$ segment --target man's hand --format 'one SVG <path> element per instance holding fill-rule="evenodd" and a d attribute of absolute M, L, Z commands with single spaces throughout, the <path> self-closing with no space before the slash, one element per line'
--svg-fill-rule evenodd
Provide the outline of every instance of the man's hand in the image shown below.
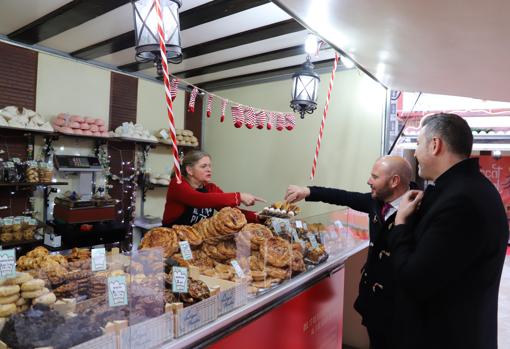
<path fill-rule="evenodd" d="M 411 215 L 417 210 L 420 204 L 423 197 L 423 191 L 415 190 L 410 190 L 404 194 L 399 206 L 395 220 L 395 225 L 405 224 L 408 220 Z"/>
<path fill-rule="evenodd" d="M 240 193 L 240 202 L 247 206 L 251 206 L 255 205 L 256 202 L 267 202 L 267 201 L 252 194 L 248 193 Z"/>
<path fill-rule="evenodd" d="M 310 195 L 310 189 L 307 187 L 301 187 L 294 185 L 289 185 L 285 195 L 285 200 L 290 203 L 294 203 L 300 201 L 304 199 Z"/>

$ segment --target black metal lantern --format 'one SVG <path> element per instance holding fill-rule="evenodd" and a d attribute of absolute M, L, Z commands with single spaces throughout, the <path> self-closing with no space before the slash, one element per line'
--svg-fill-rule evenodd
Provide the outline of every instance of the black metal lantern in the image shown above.
<path fill-rule="evenodd" d="M 153 0 L 131 0 L 133 6 L 136 38 L 135 37 L 136 60 L 140 62 L 145 62 L 154 61 L 157 67 L 159 75 L 162 75 L 161 64 L 161 57 L 159 44 L 158 27 L 158 18 Z M 178 11 L 182 4 L 181 0 L 160 0 L 163 19 L 163 29 L 165 36 L 167 62 L 177 64 L 182 62 L 182 54 L 180 32 L 179 12 Z"/>
<path fill-rule="evenodd" d="M 302 65 L 301 70 L 292 75 L 293 82 L 290 106 L 294 112 L 299 112 L 301 117 L 304 118 L 305 113 L 310 114 L 314 112 L 317 106 L 317 102 L 318 90 L 320 79 L 319 75 L 313 71 L 313 65 L 310 60 L 310 56 L 308 56 L 306 62 Z"/>

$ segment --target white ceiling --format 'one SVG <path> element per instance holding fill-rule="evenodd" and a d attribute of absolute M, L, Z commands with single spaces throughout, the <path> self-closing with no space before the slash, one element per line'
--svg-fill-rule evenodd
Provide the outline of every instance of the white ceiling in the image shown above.
<path fill-rule="evenodd" d="M 349 54 L 355 62 L 364 68 L 385 85 L 395 90 L 414 91 L 462 96 L 493 100 L 510 101 L 508 86 L 510 79 L 509 59 L 510 49 L 508 42 L 510 35 L 510 0 L 373 0 L 369 1 L 351 0 L 277 0 L 276 2 L 335 47 Z"/>

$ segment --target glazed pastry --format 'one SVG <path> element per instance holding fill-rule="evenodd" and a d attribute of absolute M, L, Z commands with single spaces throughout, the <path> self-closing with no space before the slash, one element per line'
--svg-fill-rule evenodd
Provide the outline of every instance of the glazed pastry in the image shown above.
<path fill-rule="evenodd" d="M 290 243 L 283 239 L 278 237 L 274 237 L 269 239 L 268 239 L 261 245 L 260 250 L 261 255 L 267 262 L 273 266 L 278 267 L 283 267 L 289 265 L 291 258 L 291 248 Z"/>

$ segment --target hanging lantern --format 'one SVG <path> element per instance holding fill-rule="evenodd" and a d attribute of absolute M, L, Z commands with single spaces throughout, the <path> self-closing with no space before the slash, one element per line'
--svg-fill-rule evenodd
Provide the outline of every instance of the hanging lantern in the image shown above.
<path fill-rule="evenodd" d="M 310 56 L 308 56 L 306 62 L 302 65 L 301 70 L 292 75 L 293 82 L 290 106 L 294 112 L 300 113 L 301 118 L 304 118 L 305 113 L 313 113 L 317 106 L 317 102 L 318 90 L 320 79 L 319 75 L 313 71 L 313 65 L 310 60 Z"/>
<path fill-rule="evenodd" d="M 158 21 L 155 7 L 154 0 L 132 0 L 134 15 L 136 37 L 135 38 L 136 60 L 140 62 L 146 62 L 153 61 L 157 68 L 159 76 L 162 76 L 161 59 L 157 26 Z M 163 20 L 163 27 L 166 49 L 167 62 L 177 64 L 182 61 L 182 56 L 180 32 L 179 12 L 178 11 L 182 4 L 181 0 L 159 0 L 161 5 Z"/>

